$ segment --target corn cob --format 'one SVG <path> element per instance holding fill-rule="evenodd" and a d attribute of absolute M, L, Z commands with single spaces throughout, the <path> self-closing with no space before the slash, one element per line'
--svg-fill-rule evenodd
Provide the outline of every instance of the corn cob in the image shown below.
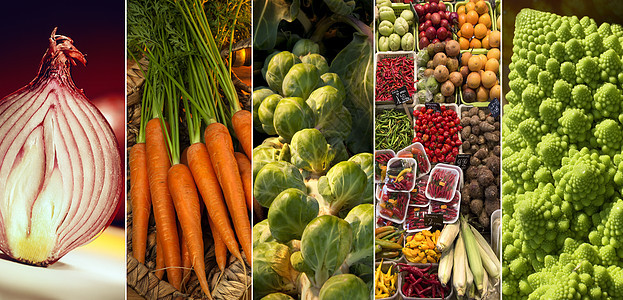
<path fill-rule="evenodd" d="M 500 276 L 500 263 L 497 257 L 489 245 L 484 238 L 474 227 L 470 225 L 471 230 L 477 243 L 479 247 L 480 257 L 481 255 L 483 265 L 488 274 L 495 279 L 498 279 Z"/>
<path fill-rule="evenodd" d="M 474 278 L 474 282 L 479 292 L 482 292 L 483 288 L 483 279 L 484 273 L 483 266 L 478 244 L 475 239 L 473 233 L 470 228 L 466 220 L 463 217 L 461 220 L 461 233 L 463 237 L 468 260 L 469 262 L 469 268 L 470 268 Z"/>
<path fill-rule="evenodd" d="M 436 245 L 439 251 L 443 252 L 450 247 L 456 238 L 460 229 L 459 221 L 454 223 L 445 225 L 438 240 Z"/>
<path fill-rule="evenodd" d="M 453 247 L 449 247 L 449 250 L 442 253 L 438 268 L 438 276 L 441 284 L 445 287 L 449 281 L 452 272 L 454 256 L 454 251 Z"/>
<path fill-rule="evenodd" d="M 463 239 L 460 233 L 456 240 L 454 248 L 454 252 L 453 267 L 454 268 L 453 275 L 453 285 L 457 293 L 458 297 L 463 297 L 466 292 L 466 268 L 467 262 L 464 243 Z"/>

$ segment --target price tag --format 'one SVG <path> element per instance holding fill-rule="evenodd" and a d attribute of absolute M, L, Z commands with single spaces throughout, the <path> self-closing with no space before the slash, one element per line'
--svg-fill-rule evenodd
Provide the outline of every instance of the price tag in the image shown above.
<path fill-rule="evenodd" d="M 391 92 L 392 97 L 394 101 L 397 105 L 405 103 L 412 99 L 405 85 L 402 87 L 397 89 Z"/>
<path fill-rule="evenodd" d="M 462 169 L 465 172 L 469 167 L 470 166 L 471 154 L 458 154 L 456 157 L 455 161 L 455 165 L 456 165 Z"/>
<path fill-rule="evenodd" d="M 425 107 L 428 111 L 428 109 L 432 109 L 434 111 L 439 112 L 441 111 L 440 107 L 440 103 L 428 102 L 426 104 L 425 102 Z"/>
<path fill-rule="evenodd" d="M 488 107 L 492 116 L 495 118 L 498 118 L 500 114 L 500 103 L 498 99 L 496 98 L 495 98 L 489 103 Z"/>
<path fill-rule="evenodd" d="M 439 227 L 443 226 L 443 214 L 439 213 L 432 213 L 424 215 L 424 225 L 427 226 L 431 226 L 435 227 L 435 226 Z"/>

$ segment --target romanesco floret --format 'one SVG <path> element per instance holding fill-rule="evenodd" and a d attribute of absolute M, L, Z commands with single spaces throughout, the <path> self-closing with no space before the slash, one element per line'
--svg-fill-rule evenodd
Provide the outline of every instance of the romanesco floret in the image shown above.
<path fill-rule="evenodd" d="M 540 104 L 544 97 L 544 94 L 537 85 L 532 84 L 528 84 L 525 88 L 521 94 L 523 105 L 525 110 L 532 115 L 537 115 Z"/>
<path fill-rule="evenodd" d="M 547 98 L 541 104 L 539 108 L 539 114 L 543 123 L 549 126 L 550 128 L 558 126 L 558 120 L 562 115 L 562 111 L 563 103 L 557 99 Z"/>
<path fill-rule="evenodd" d="M 517 128 L 517 131 L 522 137 L 526 142 L 526 143 L 532 147 L 535 147 L 540 140 L 541 135 L 542 135 L 546 128 L 542 128 L 541 123 L 537 119 L 533 118 L 528 118 L 520 123 Z"/>
<path fill-rule="evenodd" d="M 613 33 L 612 32 L 610 28 L 610 24 L 608 23 L 603 23 L 599 26 L 598 31 L 598 33 L 603 36 L 609 36 Z"/>
<path fill-rule="evenodd" d="M 584 47 L 580 41 L 581 40 L 575 39 L 577 38 L 573 38 L 566 42 L 565 47 L 567 61 L 571 61 L 576 62 L 582 57 L 583 57 L 585 52 Z"/>
<path fill-rule="evenodd" d="M 614 173 L 612 162 L 607 155 L 600 156 L 597 151 L 584 148 L 579 151 L 573 149 L 569 151 L 569 156 L 562 159 L 562 167 L 553 173 L 556 184 L 556 191 L 557 195 L 572 204 L 577 211 L 583 210 L 590 216 L 595 208 L 601 206 L 606 198 L 612 196 L 614 192 L 612 184 L 612 180 Z"/>
<path fill-rule="evenodd" d="M 574 38 L 583 39 L 585 34 L 581 24 L 578 23 L 574 25 L 573 26 L 571 29 L 571 33 Z"/>
<path fill-rule="evenodd" d="M 560 75 L 560 62 L 553 58 L 549 58 L 546 63 L 546 65 L 545 69 L 549 72 L 556 78 L 558 78 Z"/>
<path fill-rule="evenodd" d="M 599 57 L 599 65 L 601 72 L 601 81 L 608 81 L 617 84 L 618 76 L 621 70 L 621 58 L 613 49 L 609 49 L 603 53 Z"/>
<path fill-rule="evenodd" d="M 573 37 L 570 29 L 568 25 L 569 24 L 563 24 L 556 30 L 556 34 L 558 38 L 558 41 L 564 43 L 571 39 Z"/>
<path fill-rule="evenodd" d="M 604 50 L 603 43 L 603 39 L 599 33 L 595 32 L 586 36 L 585 41 L 585 45 L 590 45 L 589 47 L 585 47 L 585 55 L 588 56 L 598 57 Z"/>
<path fill-rule="evenodd" d="M 555 80 L 552 74 L 547 71 L 540 71 L 538 74 L 538 85 L 547 97 L 548 97 L 552 95 L 552 91 L 554 87 L 554 82 Z"/>
<path fill-rule="evenodd" d="M 620 150 L 623 140 L 623 132 L 621 128 L 617 122 L 611 119 L 605 119 L 596 125 L 593 132 L 596 142 L 601 148 L 604 153 L 613 154 Z"/>
<path fill-rule="evenodd" d="M 559 41 L 555 42 L 551 45 L 549 50 L 550 56 L 558 60 L 559 61 L 565 61 L 566 59 L 566 52 L 565 45 L 562 41 Z"/>
<path fill-rule="evenodd" d="M 546 64 L 548 59 L 544 54 L 540 53 L 536 55 L 536 65 L 541 69 L 546 69 Z"/>
<path fill-rule="evenodd" d="M 540 163 L 534 152 L 531 148 L 522 148 L 522 149 L 507 156 L 503 152 L 502 168 L 506 173 L 511 181 L 515 183 L 518 192 L 522 193 L 527 190 L 530 191 L 535 189 L 536 185 L 532 179 L 535 171 L 540 167 Z"/>
<path fill-rule="evenodd" d="M 592 102 L 593 98 L 592 94 L 590 90 L 586 85 L 581 84 L 579 85 L 575 85 L 572 90 L 571 105 L 573 107 L 587 110 L 592 107 Z"/>
<path fill-rule="evenodd" d="M 571 98 L 572 92 L 572 85 L 567 82 L 563 80 L 559 79 L 554 83 L 553 90 L 553 94 L 556 99 L 560 102 L 565 103 L 569 103 Z"/>
<path fill-rule="evenodd" d="M 532 84 L 537 84 L 538 82 L 538 76 L 541 71 L 539 67 L 536 65 L 532 65 L 528 68 L 527 75 L 528 81 Z"/>
<path fill-rule="evenodd" d="M 576 84 L 577 79 L 576 72 L 576 68 L 574 64 L 566 61 L 561 64 L 560 69 L 560 78 L 568 82 L 573 85 Z"/>
<path fill-rule="evenodd" d="M 541 140 L 538 144 L 536 148 L 537 153 L 539 154 L 545 166 L 549 167 L 554 170 L 560 165 L 562 158 L 568 150 L 568 144 L 566 139 L 555 133 L 547 133 Z"/>
<path fill-rule="evenodd" d="M 599 72 L 598 58 L 588 57 L 583 57 L 578 61 L 576 69 L 576 82 L 581 83 L 586 83 L 589 87 L 594 87 L 597 85 L 597 81 L 600 77 Z"/>
<path fill-rule="evenodd" d="M 570 142 L 581 142 L 587 140 L 588 136 L 590 132 L 592 120 L 592 116 L 585 114 L 583 110 L 571 108 L 564 111 L 562 115 L 558 121 L 559 125 L 558 130 L 561 135 L 568 135 Z"/>
<path fill-rule="evenodd" d="M 593 113 L 596 119 L 612 117 L 618 117 L 620 112 L 622 97 L 621 91 L 613 84 L 609 83 L 605 83 L 595 92 L 594 97 L 593 107 L 594 107 Z"/>
<path fill-rule="evenodd" d="M 603 42 L 605 50 L 606 49 L 612 49 L 619 55 L 623 55 L 623 48 L 617 36 L 613 35 L 612 35 L 605 37 Z M 606 35 L 601 35 L 604 36 Z"/>

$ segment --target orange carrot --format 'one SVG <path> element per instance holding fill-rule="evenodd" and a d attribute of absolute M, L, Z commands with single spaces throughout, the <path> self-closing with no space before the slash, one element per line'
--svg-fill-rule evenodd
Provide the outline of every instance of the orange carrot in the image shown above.
<path fill-rule="evenodd" d="M 155 274 L 157 278 L 162 279 L 164 275 L 165 271 L 164 254 L 162 250 L 162 246 L 160 240 L 156 234 L 156 261 Z"/>
<path fill-rule="evenodd" d="M 248 258 L 252 257 L 251 246 L 251 230 L 249 218 L 246 207 L 243 187 L 238 168 L 233 152 L 232 140 L 227 127 L 220 123 L 213 123 L 207 126 L 204 135 L 207 149 L 216 174 L 224 194 L 229 211 L 233 221 L 236 234 L 244 252 Z"/>
<path fill-rule="evenodd" d="M 201 217 L 199 199 L 193 177 L 189 169 L 184 164 L 176 164 L 169 169 L 168 176 L 168 184 L 176 211 L 179 217 L 180 224 L 182 228 L 183 235 L 186 240 L 193 267 L 198 278 L 201 287 L 204 293 L 211 299 L 210 291 L 205 270 L 204 251 L 203 237 L 201 225 Z"/>
<path fill-rule="evenodd" d="M 247 157 L 247 156 L 239 152 L 235 152 L 234 154 L 239 170 L 246 198 L 247 208 L 251 210 L 253 206 L 252 195 L 252 170 L 251 163 Z"/>
<path fill-rule="evenodd" d="M 222 192 L 206 147 L 204 143 L 195 143 L 188 148 L 188 157 L 189 165 L 197 186 L 202 197 L 210 218 L 215 224 L 216 229 L 229 250 L 236 258 L 242 260 L 235 234 L 232 228 Z"/>
<path fill-rule="evenodd" d="M 176 226 L 176 218 L 175 211 L 167 183 L 167 176 L 170 165 L 167 146 L 161 125 L 160 120 L 156 118 L 148 121 L 146 128 L 146 141 L 147 167 L 148 175 L 157 233 L 162 249 L 169 282 L 177 289 L 179 290 L 181 286 L 182 273 L 180 268 L 181 264 L 181 260 L 178 234 Z"/>
<path fill-rule="evenodd" d="M 145 143 L 137 143 L 131 149 L 129 155 L 130 182 L 131 186 L 130 191 L 130 197 L 132 208 L 133 221 L 132 222 L 132 255 L 141 263 L 145 264 L 145 259 L 147 240 L 148 224 L 151 207 L 151 202 L 147 170 L 146 149 Z"/>
<path fill-rule="evenodd" d="M 252 158 L 251 124 L 252 120 L 252 116 L 250 112 L 246 110 L 240 110 L 233 114 L 232 119 L 232 124 L 237 137 L 244 151 L 248 158 Z"/>
<path fill-rule="evenodd" d="M 192 263 L 187 244 L 186 239 L 184 234 L 181 234 L 180 237 L 181 256 L 183 269 L 182 270 L 183 274 L 182 285 L 184 285 L 185 281 L 187 281 L 191 272 Z M 178 224 L 178 232 L 183 232 L 181 228 L 180 227 L 179 222 Z"/>
<path fill-rule="evenodd" d="M 223 271 L 225 270 L 227 259 L 227 248 L 224 242 L 221 238 L 219 232 L 215 227 L 212 219 L 208 216 L 209 223 L 212 233 L 214 241 L 215 249 L 215 256 L 217 264 L 220 270 Z"/>
<path fill-rule="evenodd" d="M 184 164 L 184 165 L 188 166 L 188 161 L 187 157 L 188 147 L 186 147 L 182 152 L 180 158 L 180 163 Z"/>

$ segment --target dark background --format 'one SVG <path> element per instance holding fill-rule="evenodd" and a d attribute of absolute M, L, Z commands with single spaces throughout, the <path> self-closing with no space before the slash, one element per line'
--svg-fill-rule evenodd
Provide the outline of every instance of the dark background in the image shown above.
<path fill-rule="evenodd" d="M 503 11 L 502 18 L 502 34 L 503 76 L 503 85 L 504 93 L 509 92 L 508 81 L 508 75 L 509 71 L 508 66 L 511 60 L 512 53 L 515 19 L 516 16 L 522 8 L 529 8 L 554 13 L 563 16 L 577 16 L 580 20 L 583 16 L 587 16 L 595 20 L 598 26 L 604 22 L 610 23 L 623 24 L 623 1 L 600 0 L 572 1 L 548 0 L 550 1 L 538 0 L 502 0 L 502 7 Z"/>
<path fill-rule="evenodd" d="M 54 27 L 58 27 L 57 34 L 64 35 L 73 39 L 75 47 L 87 56 L 87 66 L 72 66 L 72 77 L 77 87 L 84 90 L 86 95 L 103 113 L 115 131 L 123 163 L 125 159 L 124 145 L 125 141 L 125 0 L 108 1 L 5 1 L 0 10 L 0 28 L 2 28 L 0 54 L 0 99 L 26 85 L 36 76 L 40 61 L 47 48 L 48 40 Z M 125 204 L 125 193 L 120 200 L 120 206 L 113 224 L 122 227 L 124 226 Z"/>

